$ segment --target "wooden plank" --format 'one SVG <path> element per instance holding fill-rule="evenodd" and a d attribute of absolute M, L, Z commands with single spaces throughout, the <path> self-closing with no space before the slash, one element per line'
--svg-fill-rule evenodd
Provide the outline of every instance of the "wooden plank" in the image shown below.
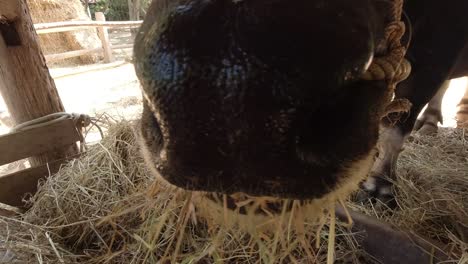
<path fill-rule="evenodd" d="M 17 0 L 0 0 L 0 23 L 2 23 L 2 20 L 7 20 L 12 21 L 16 20 L 19 16 L 19 4 Z"/>
<path fill-rule="evenodd" d="M 0 149 L 2 150 L 0 153 L 0 165 L 2 165 L 15 161 L 37 155 L 65 146 L 73 144 L 80 140 L 80 137 L 74 123 L 71 119 L 64 119 L 43 127 L 38 127 L 23 131 L 8 134 L 0 136 Z"/>
<path fill-rule="evenodd" d="M 0 202 L 12 206 L 23 207 L 24 205 L 22 201 L 24 195 L 28 193 L 33 194 L 37 191 L 37 185 L 39 180 L 54 174 L 59 171 L 60 167 L 72 158 L 67 159 L 63 159 L 39 166 L 16 172 L 8 175 L 0 176 Z M 73 158 L 78 157 L 76 154 Z"/>
<path fill-rule="evenodd" d="M 103 48 L 95 48 L 91 49 L 85 49 L 66 52 L 62 53 L 45 55 L 46 61 L 49 62 L 53 62 L 61 60 L 84 55 L 92 53 L 98 53 L 103 52 Z M 133 48 L 134 44 L 121 44 L 117 45 L 113 45 L 110 47 L 112 50 L 119 49 L 126 49 Z"/>
<path fill-rule="evenodd" d="M 140 27 L 143 21 L 138 21 L 79 21 L 54 22 L 50 23 L 39 23 L 34 25 L 36 30 L 37 34 L 43 34 L 61 32 L 78 30 L 98 27 L 102 27 L 104 26 L 108 28 L 135 28 Z"/>
<path fill-rule="evenodd" d="M 57 73 L 51 72 L 52 75 L 55 80 L 62 78 L 80 74 L 97 71 L 102 71 L 122 66 L 128 64 L 128 62 L 124 61 L 116 61 L 116 62 L 105 64 L 100 64 L 90 65 L 89 67 L 85 67 L 69 72 L 61 73 Z"/>
<path fill-rule="evenodd" d="M 86 49 L 71 51 L 62 53 L 45 55 L 45 58 L 47 62 L 53 62 L 69 58 L 76 57 L 92 53 L 96 53 L 101 52 L 104 50 L 101 48 L 94 48 L 92 49 Z"/>

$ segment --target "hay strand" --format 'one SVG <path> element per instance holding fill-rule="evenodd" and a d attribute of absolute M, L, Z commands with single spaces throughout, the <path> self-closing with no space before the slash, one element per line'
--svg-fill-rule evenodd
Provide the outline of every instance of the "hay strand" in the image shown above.
<path fill-rule="evenodd" d="M 332 264 L 334 263 L 335 237 L 336 233 L 335 229 L 336 221 L 335 210 L 333 207 L 330 211 L 330 229 L 329 233 L 327 259 L 327 264 Z"/>

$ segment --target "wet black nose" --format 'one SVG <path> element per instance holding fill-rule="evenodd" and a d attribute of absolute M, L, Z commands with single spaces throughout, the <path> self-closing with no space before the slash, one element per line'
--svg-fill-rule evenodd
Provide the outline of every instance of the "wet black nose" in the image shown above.
<path fill-rule="evenodd" d="M 375 40 L 375 24 L 369 18 L 370 8 L 365 0 L 347 1 L 343 0 L 315 1 L 310 0 L 236 1 L 215 0 L 211 1 L 176 1 L 164 5 L 158 0 L 153 4 L 137 39 L 135 51 L 136 70 L 141 82 L 145 99 L 141 131 L 148 164 L 153 167 L 169 182 L 187 189 L 232 193 L 240 191 L 255 195 L 273 195 L 287 197 L 319 197 L 335 188 L 341 179 L 349 176 L 348 171 L 353 164 L 367 158 L 376 134 L 376 125 L 369 108 L 374 108 L 382 89 L 371 89 L 359 84 L 358 78 L 372 57 Z M 341 122 L 344 129 L 357 125 L 362 127 L 359 133 L 342 136 L 341 129 L 326 118 L 338 118 L 349 107 L 358 111 L 349 114 L 349 120 Z M 369 144 L 355 145 L 361 137 L 367 137 Z"/>

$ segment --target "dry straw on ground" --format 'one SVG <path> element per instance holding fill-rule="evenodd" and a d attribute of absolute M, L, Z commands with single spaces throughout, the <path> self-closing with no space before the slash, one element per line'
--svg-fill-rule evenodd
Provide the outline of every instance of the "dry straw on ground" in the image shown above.
<path fill-rule="evenodd" d="M 197 193 L 182 191 L 159 181 L 151 175 L 144 165 L 136 144 L 131 122 L 124 121 L 110 126 L 104 141 L 90 147 L 86 155 L 65 167 L 54 177 L 42 183 L 40 190 L 30 201 L 32 207 L 24 216 L 16 218 L 0 218 L 0 224 L 6 227 L 0 229 L 0 254 L 12 264 L 15 259 L 19 263 L 168 263 L 172 262 L 187 263 L 326 263 L 329 228 L 325 221 L 307 220 L 298 224 L 296 219 L 304 219 L 295 203 L 288 204 L 297 209 L 292 217 L 280 213 L 270 229 L 247 230 L 221 224 L 202 217 L 199 200 L 203 197 Z M 379 211 L 349 203 L 353 208 L 378 216 L 396 224 L 413 229 L 438 240 L 453 245 L 453 257 L 463 264 L 462 253 L 467 250 L 463 233 L 467 230 L 467 213 L 468 166 L 465 139 L 460 131 L 445 130 L 438 138 L 418 137 L 407 146 L 402 158 L 398 188 L 400 209 L 392 214 L 383 210 Z M 337 223 L 335 235 L 336 243 L 334 252 L 337 263 L 370 263 L 369 259 L 359 248 L 343 224 Z M 326 226 L 317 233 L 322 224 Z M 281 210 L 285 212 L 286 204 Z"/>

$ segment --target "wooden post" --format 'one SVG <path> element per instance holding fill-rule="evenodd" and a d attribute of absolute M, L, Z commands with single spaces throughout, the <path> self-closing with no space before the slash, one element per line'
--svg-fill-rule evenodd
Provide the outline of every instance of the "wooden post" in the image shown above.
<path fill-rule="evenodd" d="M 114 61 L 112 51 L 110 44 L 107 27 L 97 27 L 98 33 L 98 35 L 101 41 L 103 50 L 104 57 L 104 61 L 107 63 Z M 106 21 L 104 14 L 101 12 L 96 12 L 95 15 L 97 21 Z"/>
<path fill-rule="evenodd" d="M 54 81 L 50 75 L 35 32 L 28 7 L 25 0 L 0 0 L 0 92 L 10 113 L 15 124 L 18 124 L 56 112 L 63 112 L 64 108 L 58 94 Z M 30 162 L 33 167 L 41 164 L 77 154 L 78 150 L 77 145 L 74 144 L 69 146 L 60 148 L 50 153 L 31 158 Z"/>

